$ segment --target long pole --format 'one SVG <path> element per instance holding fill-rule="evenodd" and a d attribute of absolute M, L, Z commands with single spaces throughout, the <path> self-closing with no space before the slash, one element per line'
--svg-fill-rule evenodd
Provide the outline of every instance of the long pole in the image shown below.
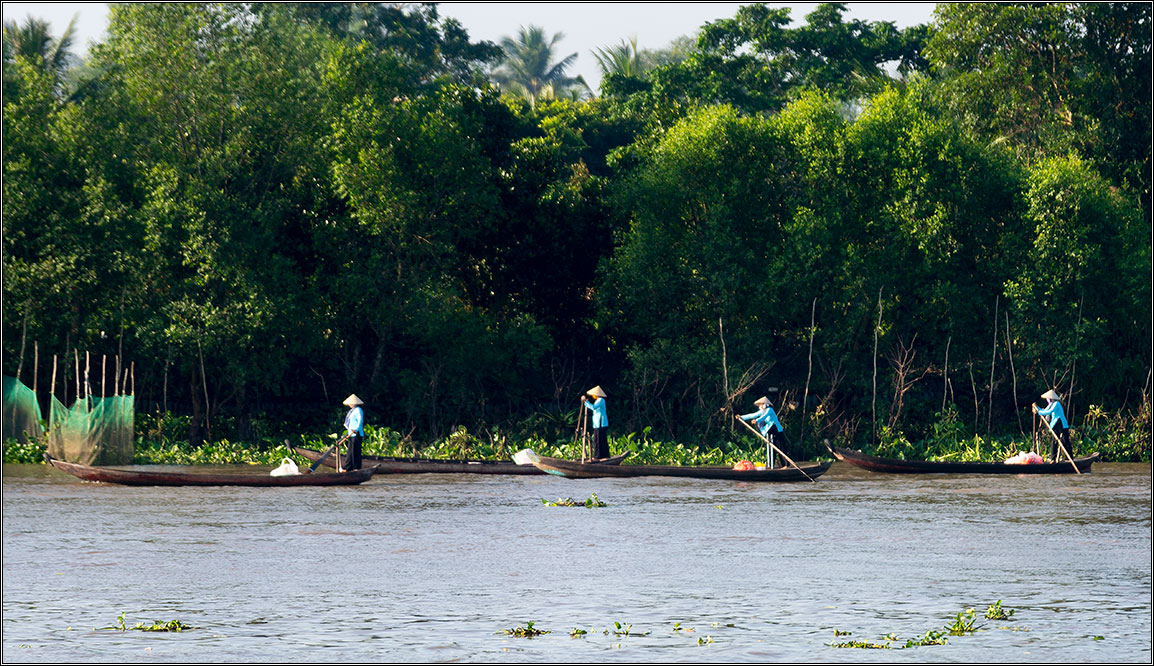
<path fill-rule="evenodd" d="M 765 437 L 748 423 L 740 418 L 739 416 L 735 415 L 735 418 L 740 422 L 758 437 L 765 441 L 767 445 L 771 447 L 778 453 L 791 465 L 810 481 L 816 483 L 816 481 L 802 470 L 797 464 L 767 438 Z"/>
<path fill-rule="evenodd" d="M 1050 433 L 1057 441 L 1058 447 L 1065 455 L 1077 474 L 1081 474 L 1069 451 L 1066 448 L 1060 437 L 1055 433 L 1049 422 L 1044 419 L 1040 419 Z M 1034 408 L 1035 412 L 1037 411 L 1036 405 Z"/>
<path fill-rule="evenodd" d="M 581 412 L 580 426 L 581 438 L 582 463 L 584 463 L 587 457 L 588 442 L 587 419 L 587 411 L 584 398 L 580 398 L 579 401 Z"/>

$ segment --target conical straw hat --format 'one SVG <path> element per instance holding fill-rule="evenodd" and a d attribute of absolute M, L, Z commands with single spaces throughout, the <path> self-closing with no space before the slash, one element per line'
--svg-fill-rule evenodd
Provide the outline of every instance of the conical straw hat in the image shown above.
<path fill-rule="evenodd" d="M 606 393 L 602 390 L 599 385 L 589 389 L 586 393 L 589 395 L 602 398 L 607 397 Z"/>
<path fill-rule="evenodd" d="M 768 397 L 764 396 L 755 401 L 754 403 L 755 405 L 768 404 L 770 403 Z"/>
<path fill-rule="evenodd" d="M 1057 393 L 1052 389 L 1041 395 L 1042 398 L 1056 401 L 1060 401 L 1060 397 L 1058 393 Z"/>
<path fill-rule="evenodd" d="M 342 403 L 345 405 L 350 407 L 354 407 L 359 405 L 363 405 L 364 403 L 356 394 L 352 394 Z"/>

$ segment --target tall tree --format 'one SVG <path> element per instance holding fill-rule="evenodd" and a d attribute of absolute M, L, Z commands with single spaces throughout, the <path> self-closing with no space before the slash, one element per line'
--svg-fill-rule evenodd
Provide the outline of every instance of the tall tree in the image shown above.
<path fill-rule="evenodd" d="M 548 37 L 543 27 L 532 25 L 521 27 L 515 36 L 506 36 L 501 41 L 504 57 L 500 66 L 493 72 L 493 78 L 502 88 L 525 98 L 532 108 L 539 99 L 561 98 L 570 92 L 577 94 L 588 91 L 588 87 L 580 76 L 571 78 L 567 72 L 577 60 L 578 54 L 572 53 L 558 61 L 554 62 L 556 45 L 565 37 L 560 31 Z"/>
<path fill-rule="evenodd" d="M 623 76 L 639 76 L 643 71 L 643 64 L 637 44 L 637 35 L 632 35 L 628 41 L 624 40 L 618 45 L 599 47 L 592 52 L 604 76 L 611 74 Z"/>
<path fill-rule="evenodd" d="M 627 86 L 623 94 L 644 94 L 691 103 L 729 104 L 745 112 L 777 111 L 807 87 L 817 88 L 842 98 L 859 98 L 880 91 L 890 77 L 885 66 L 895 64 L 900 74 L 911 74 L 921 63 L 916 55 L 927 33 L 919 27 L 899 31 L 889 22 L 844 21 L 845 3 L 823 3 L 806 17 L 806 24 L 790 29 L 790 8 L 772 9 L 761 3 L 740 7 L 734 17 L 706 24 L 700 31 L 694 52 L 685 60 L 655 69 L 648 78 L 648 86 Z"/>
<path fill-rule="evenodd" d="M 1147 213 L 1150 209 L 1151 109 L 1151 5 L 1147 3 L 943 3 L 935 11 L 937 32 L 926 45 L 926 54 L 943 83 L 944 100 L 968 128 L 990 141 L 1006 142 L 1028 161 L 1063 155 L 1074 149 L 1117 183 L 1126 183 L 1141 195 Z"/>
<path fill-rule="evenodd" d="M 75 14 L 59 37 L 52 37 L 49 23 L 45 20 L 29 16 L 22 25 L 12 21 L 3 23 L 3 36 L 4 96 L 9 99 L 18 94 L 14 65 L 16 58 L 23 58 L 49 74 L 54 81 L 57 94 L 63 94 L 67 71 L 77 63 L 72 49 L 77 18 Z"/>
<path fill-rule="evenodd" d="M 445 79 L 456 83 L 478 85 L 483 82 L 482 67 L 495 63 L 501 56 L 501 48 L 490 42 L 471 42 L 467 33 L 455 19 L 440 17 L 435 3 L 300 3 L 292 6 L 295 14 L 312 24 L 321 26 L 333 36 L 355 42 L 364 40 L 380 54 L 388 54 L 403 64 L 413 77 L 412 83 L 430 83 Z M 281 11 L 280 7 L 256 4 L 256 13 Z"/>

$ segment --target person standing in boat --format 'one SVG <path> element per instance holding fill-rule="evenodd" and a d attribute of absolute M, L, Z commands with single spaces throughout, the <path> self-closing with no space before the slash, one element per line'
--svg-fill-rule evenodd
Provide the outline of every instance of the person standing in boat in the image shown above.
<path fill-rule="evenodd" d="M 1047 405 L 1039 410 L 1036 405 L 1032 408 L 1040 416 L 1048 420 L 1049 426 L 1057 436 L 1057 439 L 1052 439 L 1051 443 L 1050 458 L 1051 462 L 1056 462 L 1060 459 L 1059 454 L 1058 439 L 1072 458 L 1072 450 L 1069 437 L 1069 425 L 1058 393 L 1051 389 L 1040 396 L 1047 400 Z"/>
<path fill-rule="evenodd" d="M 608 422 L 606 403 L 606 394 L 599 385 L 588 390 L 582 400 L 585 407 L 592 411 L 593 459 L 605 459 L 610 456 L 607 436 Z"/>
<path fill-rule="evenodd" d="M 352 394 L 342 403 L 350 408 L 344 420 L 344 427 L 346 431 L 347 445 L 347 453 L 343 461 L 342 468 L 347 471 L 360 469 L 362 465 L 362 445 L 364 434 L 364 423 L 363 402 L 356 394 Z"/>
<path fill-rule="evenodd" d="M 760 411 L 739 416 L 743 421 L 752 422 L 758 427 L 761 434 L 768 440 L 775 440 L 777 435 L 782 435 L 783 428 L 769 398 L 764 396 L 754 402 Z M 771 469 L 774 465 L 773 453 L 770 447 L 767 454 L 767 464 Z"/>

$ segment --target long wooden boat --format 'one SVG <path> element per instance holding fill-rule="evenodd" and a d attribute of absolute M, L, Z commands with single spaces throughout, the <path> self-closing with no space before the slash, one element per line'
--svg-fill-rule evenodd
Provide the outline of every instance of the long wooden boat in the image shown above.
<path fill-rule="evenodd" d="M 319 473 L 277 476 L 266 474 L 253 474 L 170 472 L 119 469 L 110 467 L 96 467 L 66 462 L 45 454 L 45 460 L 54 467 L 83 480 L 137 486 L 238 486 L 261 487 L 317 486 L 354 485 L 363 483 L 373 476 L 372 468 L 336 473 Z"/>
<path fill-rule="evenodd" d="M 367 467 L 375 467 L 376 474 L 420 474 L 425 473 L 535 475 L 540 475 L 546 473 L 531 465 L 524 465 L 509 461 L 477 460 L 447 460 L 420 458 L 387 457 L 366 455 L 362 457 L 362 466 Z M 301 447 L 294 447 L 294 451 L 299 455 L 314 463 L 322 457 L 323 452 Z M 330 453 L 321 461 L 321 465 L 336 468 L 336 457 Z M 614 465 L 618 464 L 629 454 L 621 454 L 608 459 L 601 464 Z"/>
<path fill-rule="evenodd" d="M 834 455 L 840 460 L 874 472 L 901 474 L 925 474 L 934 473 L 957 474 L 1075 474 L 1074 467 L 1066 460 L 1053 463 L 1025 464 L 1009 464 L 1002 462 L 956 462 L 912 461 L 878 457 L 847 449 L 827 446 Z M 1099 453 L 1095 452 L 1090 455 L 1073 459 L 1080 473 L 1091 472 L 1091 466 L 1099 457 Z"/>
<path fill-rule="evenodd" d="M 578 462 L 535 455 L 532 460 L 534 466 L 547 473 L 568 478 L 588 478 L 657 476 L 761 482 L 788 482 L 815 479 L 826 472 L 833 461 L 799 464 L 804 474 L 793 467 L 747 470 L 735 470 L 729 467 L 717 466 L 611 465 Z"/>

